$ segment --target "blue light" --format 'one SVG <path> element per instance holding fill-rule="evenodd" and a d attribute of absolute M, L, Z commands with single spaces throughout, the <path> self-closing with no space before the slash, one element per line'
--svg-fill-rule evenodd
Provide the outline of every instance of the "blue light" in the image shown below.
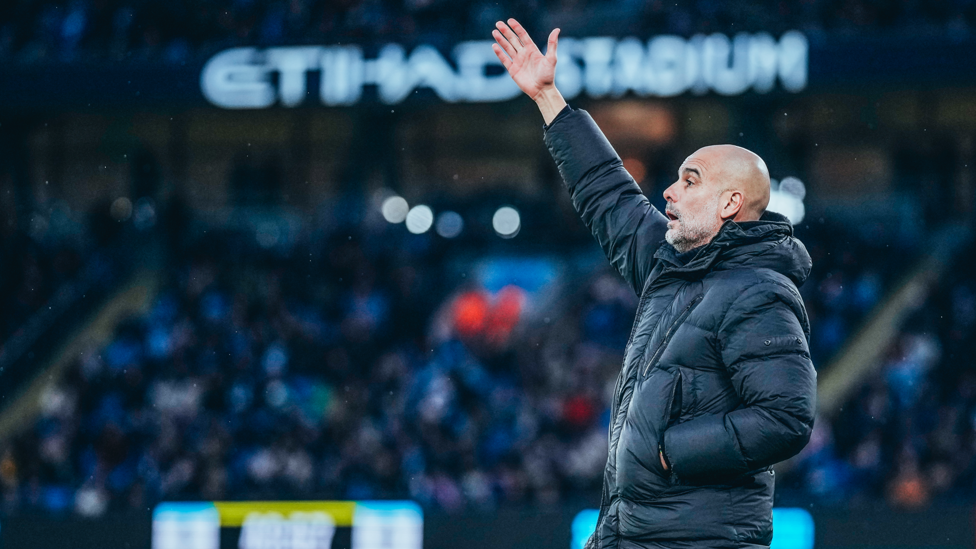
<path fill-rule="evenodd" d="M 161 518 L 172 520 L 182 520 L 189 521 L 198 520 L 202 517 L 209 519 L 213 517 L 219 517 L 215 505 L 211 502 L 193 502 L 189 503 L 179 502 L 163 502 L 156 506 L 153 513 L 154 520 L 158 520 Z"/>
<path fill-rule="evenodd" d="M 813 518 L 806 510 L 798 508 L 775 508 L 773 512 L 773 524 L 774 536 L 770 549 L 813 549 L 815 532 Z M 582 549 L 590 536 L 596 528 L 599 512 L 595 509 L 586 509 L 578 513 L 572 522 L 572 534 L 571 549 Z"/>
<path fill-rule="evenodd" d="M 774 508 L 773 513 L 773 520 L 774 538 L 769 549 L 812 549 L 814 545 L 815 530 L 813 518 L 806 510 L 799 508 Z"/>
<path fill-rule="evenodd" d="M 571 549 L 583 549 L 590 535 L 595 531 L 599 514 L 598 509 L 586 509 L 577 514 L 572 523 L 572 536 Z"/>

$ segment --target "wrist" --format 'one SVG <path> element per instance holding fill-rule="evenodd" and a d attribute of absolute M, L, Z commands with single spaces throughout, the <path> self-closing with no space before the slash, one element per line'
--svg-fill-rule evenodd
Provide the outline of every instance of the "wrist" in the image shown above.
<path fill-rule="evenodd" d="M 553 120 L 566 105 L 566 101 L 555 86 L 551 85 L 543 89 L 533 98 L 540 110 L 544 118 L 545 124 L 550 124 Z"/>

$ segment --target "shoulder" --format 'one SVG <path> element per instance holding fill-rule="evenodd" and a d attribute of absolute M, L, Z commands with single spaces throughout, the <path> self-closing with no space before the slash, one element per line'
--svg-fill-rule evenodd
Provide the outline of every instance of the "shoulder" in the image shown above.
<path fill-rule="evenodd" d="M 806 314 L 802 299 L 796 285 L 787 277 L 769 268 L 752 268 L 748 269 L 735 269 L 713 272 L 704 278 L 705 291 L 711 298 L 717 327 L 721 327 L 730 319 L 735 319 L 744 315 L 749 316 L 778 307 L 788 309 L 805 324 Z"/>
<path fill-rule="evenodd" d="M 746 268 L 718 271 L 711 273 L 705 277 L 705 285 L 730 296 L 733 302 L 746 298 L 752 298 L 764 295 L 777 296 L 781 295 L 788 300 L 803 303 L 796 285 L 788 277 L 769 268 Z"/>

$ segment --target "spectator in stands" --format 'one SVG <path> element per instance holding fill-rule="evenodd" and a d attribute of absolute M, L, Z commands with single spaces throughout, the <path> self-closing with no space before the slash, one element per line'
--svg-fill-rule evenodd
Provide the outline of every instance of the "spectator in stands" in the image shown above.
<path fill-rule="evenodd" d="M 947 280 L 943 281 L 908 321 L 884 358 L 879 375 L 871 377 L 844 406 L 833 422 L 819 421 L 814 441 L 801 457 L 787 484 L 825 501 L 843 501 L 885 498 L 898 506 L 919 507 L 933 501 L 968 501 L 976 480 L 974 434 L 976 430 L 976 366 L 967 347 L 976 335 L 976 309 L 972 281 L 976 275 L 970 262 L 964 259 L 948 271 Z M 976 250 L 971 248 L 960 253 L 959 258 L 969 258 Z"/>
<path fill-rule="evenodd" d="M 494 295 L 474 282 L 454 289 L 445 280 L 448 260 L 425 238 L 366 216 L 357 225 L 335 225 L 282 247 L 262 248 L 253 235 L 211 229 L 187 249 L 181 237 L 170 243 L 167 281 L 147 315 L 120 324 L 110 342 L 76 359 L 62 384 L 42 397 L 42 417 L 10 445 L 0 448 L 0 501 L 7 510 L 35 508 L 92 515 L 123 508 L 144 508 L 162 499 L 319 497 L 328 498 L 410 497 L 430 506 L 451 509 L 526 501 L 553 502 L 598 489 L 605 460 L 609 402 L 621 347 L 636 306 L 634 293 L 608 271 L 579 274 L 590 281 L 580 288 L 569 287 L 542 312 L 530 294 L 514 286 Z M 843 432 L 814 434 L 839 439 L 826 450 L 834 465 L 810 470 L 812 493 L 888 494 L 888 434 L 877 426 L 849 436 L 862 438 L 850 470 L 831 453 L 849 440 Z M 814 222 L 800 229 L 829 266 L 842 249 L 863 244 L 852 234 Z M 815 273 L 806 287 L 808 303 L 831 303 L 834 272 L 858 278 L 866 267 L 844 261 Z M 960 282 L 954 290 L 954 341 L 964 341 L 972 330 L 972 288 Z M 934 498 L 972 482 L 973 472 L 949 459 L 952 475 L 935 475 L 948 489 L 927 489 Z M 883 417 L 890 398 L 876 388 L 865 416 Z M 958 384 L 964 402 L 973 402 L 976 381 Z M 896 265 L 890 258 L 904 255 L 878 248 L 877 264 Z M 184 232 L 195 224 L 184 209 L 178 225 Z M 857 323 L 855 317 L 840 333 L 844 340 Z"/>

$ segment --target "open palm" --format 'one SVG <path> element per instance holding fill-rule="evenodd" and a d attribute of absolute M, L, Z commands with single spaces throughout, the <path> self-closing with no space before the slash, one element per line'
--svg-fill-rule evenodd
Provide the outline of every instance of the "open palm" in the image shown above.
<path fill-rule="evenodd" d="M 497 43 L 492 45 L 493 50 L 519 88 L 531 98 L 535 100 L 545 88 L 553 85 L 557 58 L 556 53 L 559 29 L 553 30 L 548 39 L 547 53 L 543 55 L 522 26 L 514 19 L 509 19 L 507 25 L 500 21 L 496 23 L 497 30 L 491 32 Z"/>

